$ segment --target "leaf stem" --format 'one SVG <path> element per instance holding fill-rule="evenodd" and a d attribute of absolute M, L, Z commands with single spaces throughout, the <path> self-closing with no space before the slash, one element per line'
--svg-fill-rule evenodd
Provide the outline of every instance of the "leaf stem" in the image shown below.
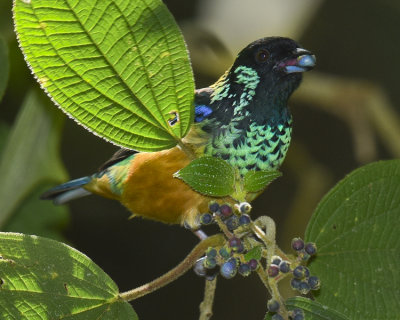
<path fill-rule="evenodd" d="M 225 238 L 223 234 L 218 234 L 209 237 L 198 244 L 186 257 L 182 262 L 168 272 L 156 279 L 137 288 L 124 292 L 119 295 L 123 300 L 130 301 L 134 300 L 157 290 L 175 280 L 181 276 L 189 270 L 194 264 L 204 253 L 210 246 L 214 247 L 223 245 L 225 241 Z"/>

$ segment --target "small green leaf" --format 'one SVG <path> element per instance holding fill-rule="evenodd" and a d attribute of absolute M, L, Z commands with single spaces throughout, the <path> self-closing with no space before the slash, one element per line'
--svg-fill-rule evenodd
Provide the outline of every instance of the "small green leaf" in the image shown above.
<path fill-rule="evenodd" d="M 260 191 L 266 187 L 266 186 L 274 180 L 282 175 L 282 173 L 278 171 L 274 170 L 269 170 L 271 171 L 249 171 L 245 174 L 244 179 L 244 189 L 248 192 L 256 192 Z"/>
<path fill-rule="evenodd" d="M 347 315 L 351 319 L 392 319 L 399 314 L 400 306 L 400 275 L 399 271 L 400 259 L 400 160 L 394 160 L 373 163 L 357 169 L 336 185 L 323 199 L 318 206 L 310 221 L 305 234 L 305 240 L 317 243 L 318 251 L 316 257 L 312 260 L 309 267 L 312 273 L 321 279 L 321 288 L 315 297 L 317 301 L 326 306 Z"/>
<path fill-rule="evenodd" d="M 328 306 L 324 305 L 310 299 L 302 297 L 294 297 L 288 299 L 285 303 L 289 310 L 292 310 L 298 308 L 304 310 L 305 320 L 350 320 L 348 317 L 342 314 L 337 311 L 332 309 Z"/>
<path fill-rule="evenodd" d="M 145 151 L 154 151 L 173 147 L 187 132 L 193 120 L 194 81 L 186 47 L 181 33 L 174 19 L 161 0 L 105 0 L 101 1 L 81 0 L 14 0 L 14 11 L 15 23 L 19 41 L 27 61 L 42 87 L 50 95 L 57 105 L 84 127 L 104 138 L 124 147 Z"/>
<path fill-rule="evenodd" d="M 244 256 L 245 261 L 250 261 L 252 259 L 260 260 L 262 256 L 262 246 L 256 246 L 248 251 Z"/>
<path fill-rule="evenodd" d="M 59 182 L 67 179 L 67 175 L 60 159 L 58 147 L 60 139 L 63 119 L 57 111 L 50 104 L 47 100 L 44 104 L 35 92 L 31 90 L 28 94 L 18 115 L 16 122 L 8 136 L 8 139 L 0 158 L 0 175 L 1 179 L 0 188 L 0 227 L 3 227 L 7 221 L 22 202 L 38 184 L 44 181 L 52 181 Z"/>
<path fill-rule="evenodd" d="M 58 319 L 85 320 L 99 319 L 103 320 L 128 319 L 139 319 L 129 304 L 118 297 L 119 293 L 117 286 L 96 264 L 83 254 L 65 244 L 41 237 L 12 233 L 0 233 L 0 277 L 1 281 L 0 298 L 0 319 L 19 319 L 42 320 Z"/>
<path fill-rule="evenodd" d="M 4 94 L 5 90 L 7 86 L 9 71 L 8 49 L 7 45 L 4 39 L 0 36 L 0 102 Z"/>
<path fill-rule="evenodd" d="M 197 192 L 210 196 L 221 197 L 230 195 L 234 191 L 235 175 L 233 167 L 223 160 L 218 158 L 208 156 L 204 156 L 194 160 L 187 166 L 176 173 L 175 173 L 174 177 L 181 179 Z"/>

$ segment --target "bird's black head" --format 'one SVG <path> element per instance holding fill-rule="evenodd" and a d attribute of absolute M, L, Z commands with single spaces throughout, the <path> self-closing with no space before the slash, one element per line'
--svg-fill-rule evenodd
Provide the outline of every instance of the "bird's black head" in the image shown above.
<path fill-rule="evenodd" d="M 304 49 L 292 39 L 280 37 L 266 37 L 253 42 L 243 49 L 238 55 L 230 72 L 230 76 L 237 78 L 232 80 L 240 83 L 245 81 L 244 77 L 254 75 L 259 77 L 259 84 L 265 91 L 269 91 L 273 90 L 277 93 L 281 90 L 289 91 L 288 96 L 297 88 L 301 81 L 302 73 L 311 69 L 315 66 L 316 60 L 315 56 L 310 52 Z"/>
<path fill-rule="evenodd" d="M 250 44 L 239 53 L 234 63 L 227 73 L 218 80 L 212 87 L 210 98 L 211 111 L 207 117 L 220 125 L 227 125 L 232 122 L 239 123 L 242 127 L 246 127 L 252 121 L 259 123 L 288 121 L 290 117 L 287 107 L 287 100 L 292 93 L 300 84 L 302 72 L 312 69 L 316 62 L 315 56 L 310 52 L 302 48 L 293 40 L 281 37 L 271 37 L 258 40 Z"/>

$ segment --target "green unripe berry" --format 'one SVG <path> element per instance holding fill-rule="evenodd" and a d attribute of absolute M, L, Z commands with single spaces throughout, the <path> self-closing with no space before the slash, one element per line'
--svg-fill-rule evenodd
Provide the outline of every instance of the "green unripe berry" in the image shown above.
<path fill-rule="evenodd" d="M 229 259 L 231 257 L 232 253 L 232 249 L 230 248 L 222 247 L 219 251 L 219 255 L 225 260 Z"/>

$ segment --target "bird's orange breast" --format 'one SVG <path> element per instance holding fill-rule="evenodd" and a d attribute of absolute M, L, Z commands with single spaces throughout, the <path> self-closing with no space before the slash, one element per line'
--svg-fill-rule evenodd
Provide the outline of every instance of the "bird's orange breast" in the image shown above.
<path fill-rule="evenodd" d="M 127 178 L 124 184 L 123 191 L 120 201 L 132 212 L 137 215 L 167 223 L 181 224 L 185 222 L 190 226 L 194 227 L 196 224 L 196 217 L 200 212 L 206 212 L 210 198 L 204 196 L 196 192 L 181 180 L 172 175 L 190 163 L 190 159 L 180 148 L 176 147 L 171 149 L 153 153 L 138 153 L 131 162 Z"/>

